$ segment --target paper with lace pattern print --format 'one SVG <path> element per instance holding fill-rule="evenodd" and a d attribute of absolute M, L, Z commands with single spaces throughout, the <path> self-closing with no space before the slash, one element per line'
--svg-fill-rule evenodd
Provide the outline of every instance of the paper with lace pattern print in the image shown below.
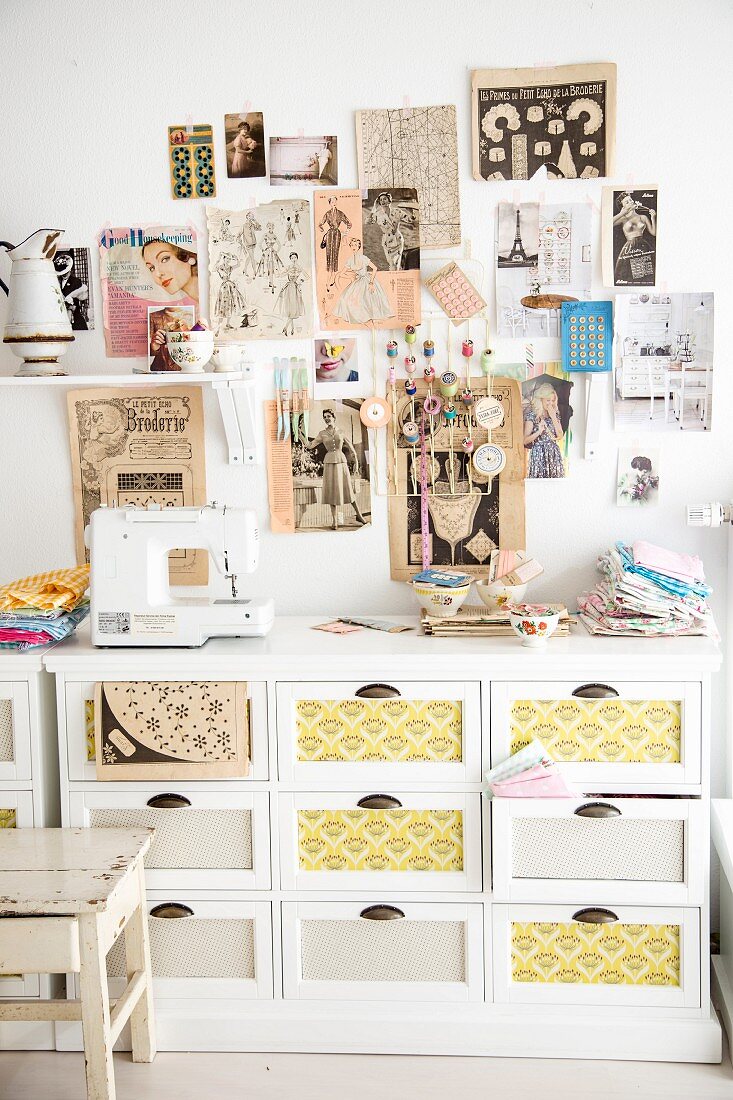
<path fill-rule="evenodd" d="M 460 701 L 443 700 L 371 699 L 345 699 L 341 700 L 299 700 L 296 704 L 297 759 L 301 762 L 363 762 L 385 761 L 409 763 L 462 761 L 462 705 Z"/>
<path fill-rule="evenodd" d="M 171 780 L 246 777 L 249 770 L 249 727 L 246 682 L 210 682 L 139 681 L 135 682 L 104 682 L 96 684 L 94 706 L 96 767 L 97 779 L 110 781 L 150 779 Z"/>
<path fill-rule="evenodd" d="M 581 922 L 539 922 L 529 923 L 511 922 L 511 951 L 512 982 L 527 984 L 625 985 L 675 987 L 680 986 L 680 925 L 663 925 L 619 923 L 604 925 Z"/>
<path fill-rule="evenodd" d="M 459 810 L 423 810 L 411 809 L 377 810 L 364 809 L 348 810 L 315 809 L 297 811 L 299 867 L 305 872 L 330 871 L 462 872 L 464 868 L 463 849 L 463 813 Z"/>

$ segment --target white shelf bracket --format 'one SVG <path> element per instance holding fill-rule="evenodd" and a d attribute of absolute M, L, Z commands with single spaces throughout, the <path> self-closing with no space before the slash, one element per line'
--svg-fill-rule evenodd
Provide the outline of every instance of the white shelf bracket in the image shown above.
<path fill-rule="evenodd" d="M 599 374 L 588 373 L 586 377 L 586 416 L 584 457 L 587 461 L 595 459 L 601 423 L 603 404 L 607 394 L 607 373 Z"/>
<path fill-rule="evenodd" d="M 225 375 L 215 380 L 212 384 L 218 398 L 227 443 L 230 465 L 259 465 L 260 459 L 256 415 L 256 386 L 254 364 L 242 364 L 235 379 L 227 379 Z"/>

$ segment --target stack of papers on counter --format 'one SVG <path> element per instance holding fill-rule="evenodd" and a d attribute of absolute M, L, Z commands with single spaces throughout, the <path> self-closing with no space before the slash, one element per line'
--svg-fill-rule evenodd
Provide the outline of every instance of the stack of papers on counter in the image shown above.
<path fill-rule="evenodd" d="M 592 591 L 579 597 L 578 602 L 581 620 L 592 634 L 629 636 L 665 636 L 706 635 L 717 639 L 718 635 L 707 599 L 713 590 L 704 582 L 701 562 L 696 558 L 677 554 L 644 542 L 634 543 L 632 547 L 619 542 L 599 558 L 598 567 L 604 578 Z"/>
<path fill-rule="evenodd" d="M 0 587 L 0 649 L 25 650 L 60 640 L 73 633 L 89 612 L 89 604 L 85 594 L 89 583 L 89 567 L 85 565 L 32 576 L 15 581 Z"/>
<path fill-rule="evenodd" d="M 485 774 L 485 792 L 488 797 L 541 798 L 575 797 L 574 793 L 567 785 L 557 765 L 552 759 L 539 741 L 533 739 L 528 745 Z"/>
<path fill-rule="evenodd" d="M 510 605 L 494 611 L 482 606 L 464 606 L 452 617 L 434 617 L 423 609 L 421 616 L 421 623 L 424 633 L 429 636 L 442 637 L 472 636 L 489 637 L 514 636 L 509 617 Z M 552 638 L 565 637 L 569 636 L 570 617 L 566 608 L 561 604 L 548 604 L 547 606 L 561 610 L 561 616 Z"/>

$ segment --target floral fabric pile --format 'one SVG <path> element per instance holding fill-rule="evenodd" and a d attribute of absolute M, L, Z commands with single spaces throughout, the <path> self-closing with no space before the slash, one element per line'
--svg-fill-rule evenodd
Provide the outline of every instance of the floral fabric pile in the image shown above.
<path fill-rule="evenodd" d="M 86 592 L 89 582 L 89 565 L 58 570 L 21 579 L 0 587 L 0 649 L 24 650 L 57 641 L 71 634 L 89 613 L 89 607 Z"/>

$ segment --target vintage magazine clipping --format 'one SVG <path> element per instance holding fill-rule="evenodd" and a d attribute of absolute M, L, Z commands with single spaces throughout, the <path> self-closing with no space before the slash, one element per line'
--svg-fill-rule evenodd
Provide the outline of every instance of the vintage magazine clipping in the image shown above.
<path fill-rule="evenodd" d="M 146 507 L 152 503 L 162 507 L 203 505 L 207 502 L 206 491 L 203 401 L 200 387 L 168 387 L 138 390 L 114 388 L 72 390 L 67 396 L 75 507 L 77 561 L 85 561 L 84 529 L 92 512 L 101 505 Z M 171 552 L 169 559 L 170 583 L 178 585 L 202 585 L 208 582 L 208 554 L 204 551 L 181 550 Z"/>
<path fill-rule="evenodd" d="M 408 186 L 416 187 L 421 212 L 420 241 L 422 249 L 453 247 L 461 245 L 461 233 L 456 112 L 455 105 L 438 105 L 427 107 L 407 107 L 400 109 L 375 109 L 359 111 L 356 115 L 356 137 L 360 187 L 382 190 Z"/>
<path fill-rule="evenodd" d="M 486 576 L 492 549 L 525 549 L 524 456 L 520 384 L 513 379 L 493 377 L 490 391 L 505 409 L 504 422 L 491 431 L 491 441 L 506 450 L 507 463 L 500 475 L 489 480 L 475 470 L 460 444 L 468 429 L 467 416 L 471 416 L 472 437 L 476 448 L 490 439 L 488 431 L 480 428 L 473 413 L 460 409 L 453 428 L 453 457 L 451 465 L 449 428 L 441 418 L 427 450 L 429 539 L 431 565 L 457 567 L 473 576 Z M 422 566 L 420 475 L 420 448 L 406 443 L 400 427 L 413 418 L 413 401 L 405 394 L 398 399 L 397 434 L 388 426 L 389 514 L 391 579 L 408 581 Z M 477 400 L 487 392 L 485 379 L 471 382 Z M 419 410 L 427 391 L 424 383 L 419 383 L 414 403 Z M 397 489 L 395 493 L 395 438 L 397 446 L 396 465 Z"/>
<path fill-rule="evenodd" d="M 616 90 L 616 65 L 610 63 L 541 68 L 475 70 L 472 74 L 472 159 L 474 180 L 530 179 L 544 165 L 549 179 L 576 178 L 590 179 L 612 175 L 614 170 Z"/>
<path fill-rule="evenodd" d="M 199 310 L 198 262 L 196 234 L 194 227 L 149 226 L 145 227 L 110 228 L 101 232 L 98 239 L 106 354 L 110 357 L 148 357 L 148 307 L 190 305 Z"/>
<path fill-rule="evenodd" d="M 277 440 L 277 406 L 275 401 L 265 402 L 265 425 L 268 455 L 268 488 L 272 531 L 276 533 L 297 533 L 311 531 L 355 531 L 371 522 L 370 468 L 367 430 L 360 420 L 361 399 L 311 401 L 307 432 L 302 416 L 299 422 L 297 441 L 289 435 L 285 440 Z"/>
<path fill-rule="evenodd" d="M 262 339 L 304 338 L 313 334 L 312 284 L 312 252 L 309 201 L 302 199 L 281 199 L 238 212 L 206 207 L 209 238 L 210 318 L 217 339 L 221 341 L 244 341 Z"/>
<path fill-rule="evenodd" d="M 653 287 L 656 281 L 658 218 L 658 188 L 654 186 L 631 188 L 604 187 L 602 193 L 601 221 L 602 229 L 602 269 L 604 285 L 610 287 Z"/>
<path fill-rule="evenodd" d="M 56 250 L 53 261 L 65 307 L 73 331 L 85 331 L 94 328 L 94 310 L 92 292 L 92 274 L 90 249 L 86 247 L 70 247 Z"/>
<path fill-rule="evenodd" d="M 314 192 L 314 220 L 316 235 L 316 289 L 321 326 L 324 331 L 343 331 L 367 328 L 389 328 L 420 323 L 420 280 L 419 209 L 415 188 L 400 187 L 385 191 L 331 190 Z"/>

